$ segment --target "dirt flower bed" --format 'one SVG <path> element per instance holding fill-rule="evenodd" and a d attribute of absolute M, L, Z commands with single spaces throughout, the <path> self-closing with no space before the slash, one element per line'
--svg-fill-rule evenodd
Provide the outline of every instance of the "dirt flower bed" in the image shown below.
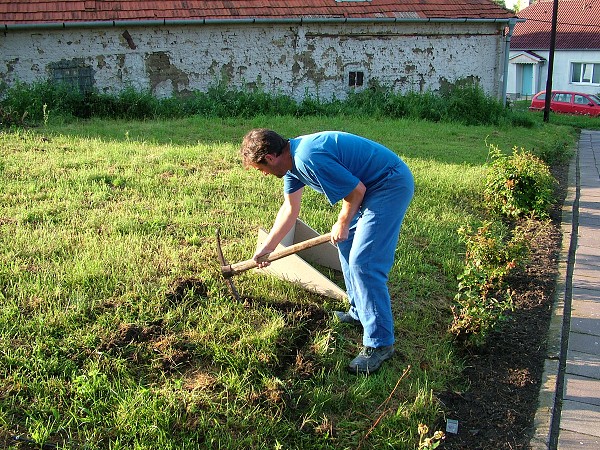
<path fill-rule="evenodd" d="M 446 418 L 459 420 L 459 434 L 447 434 L 442 449 L 528 449 L 531 437 L 546 353 L 547 336 L 555 294 L 558 260 L 562 238 L 561 227 L 562 205 L 566 195 L 568 166 L 554 168 L 553 174 L 559 181 L 558 201 L 552 213 L 550 223 L 539 223 L 530 229 L 531 256 L 525 269 L 510 276 L 508 283 L 515 292 L 514 298 L 515 308 L 501 328 L 492 332 L 485 346 L 477 349 L 464 350 L 466 365 L 465 375 L 468 388 L 463 392 L 441 392 L 436 394 L 445 409 Z"/>

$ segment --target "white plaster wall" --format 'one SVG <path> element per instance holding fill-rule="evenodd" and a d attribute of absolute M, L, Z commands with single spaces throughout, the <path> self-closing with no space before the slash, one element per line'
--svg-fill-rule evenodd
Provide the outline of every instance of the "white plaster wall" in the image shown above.
<path fill-rule="evenodd" d="M 561 51 L 555 53 L 552 83 L 553 89 L 560 90 L 569 90 L 592 94 L 596 94 L 600 92 L 600 85 L 595 85 L 576 83 L 571 83 L 571 63 L 574 62 L 600 63 L 600 51 Z M 547 79 L 547 67 L 543 72 L 543 81 L 544 87 Z M 544 57 L 549 57 L 548 52 Z"/>
<path fill-rule="evenodd" d="M 435 24 L 299 24 L 167 26 L 117 28 L 8 30 L 0 39 L 0 77 L 10 84 L 18 80 L 28 83 L 49 77 L 48 64 L 81 57 L 94 71 L 95 85 L 100 92 L 115 93 L 130 85 L 137 89 L 149 89 L 160 98 L 196 90 L 204 91 L 219 80 L 225 80 L 235 86 L 257 87 L 301 99 L 307 94 L 324 98 L 344 98 L 349 91 L 348 71 L 357 70 L 365 72 L 365 85 L 375 78 L 382 86 L 392 86 L 400 92 L 437 90 L 444 84 L 467 78 L 476 79 L 487 93 L 498 96 L 502 90 L 500 82 L 503 70 L 503 41 L 497 24 L 489 23 Z M 128 32 L 130 39 L 122 34 Z"/>

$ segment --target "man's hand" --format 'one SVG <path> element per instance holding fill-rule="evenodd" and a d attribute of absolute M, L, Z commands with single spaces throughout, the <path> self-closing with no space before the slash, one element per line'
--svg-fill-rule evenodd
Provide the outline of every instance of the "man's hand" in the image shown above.
<path fill-rule="evenodd" d="M 253 260 L 256 261 L 258 269 L 259 268 L 264 268 L 270 265 L 270 261 L 267 260 L 269 256 L 272 252 L 274 250 L 266 248 L 262 248 L 257 250 L 253 257 Z"/>
<path fill-rule="evenodd" d="M 333 226 L 331 230 L 331 242 L 335 245 L 340 242 L 348 239 L 349 233 L 349 227 L 353 218 L 358 212 L 362 203 L 366 190 L 365 185 L 359 181 L 357 185 L 342 201 L 342 207 L 337 221 Z"/>
<path fill-rule="evenodd" d="M 337 245 L 338 242 L 344 241 L 348 239 L 349 231 L 349 227 L 346 225 L 339 223 L 341 222 L 337 222 L 332 226 L 331 233 L 331 241 L 333 245 Z"/>

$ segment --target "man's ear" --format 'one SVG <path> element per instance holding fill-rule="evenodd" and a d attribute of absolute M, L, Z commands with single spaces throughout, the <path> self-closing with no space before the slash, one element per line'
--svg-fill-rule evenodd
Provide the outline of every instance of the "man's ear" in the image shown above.
<path fill-rule="evenodd" d="M 267 163 L 272 163 L 275 157 L 271 154 L 266 154 L 264 158 Z"/>

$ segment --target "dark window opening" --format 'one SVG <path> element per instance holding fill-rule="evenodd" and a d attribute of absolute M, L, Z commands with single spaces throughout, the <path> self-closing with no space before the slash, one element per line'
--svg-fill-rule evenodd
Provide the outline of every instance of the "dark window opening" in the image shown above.
<path fill-rule="evenodd" d="M 75 60 L 70 61 L 64 60 L 59 62 L 55 63 L 50 66 L 51 76 L 52 81 L 56 83 L 66 84 L 76 89 L 82 93 L 87 93 L 92 91 L 94 82 L 93 77 L 93 72 L 91 67 L 85 66 L 82 62 Z"/>
<path fill-rule="evenodd" d="M 349 86 L 352 87 L 356 87 L 363 86 L 364 80 L 364 72 L 360 71 L 352 71 L 350 72 L 349 73 Z"/>

